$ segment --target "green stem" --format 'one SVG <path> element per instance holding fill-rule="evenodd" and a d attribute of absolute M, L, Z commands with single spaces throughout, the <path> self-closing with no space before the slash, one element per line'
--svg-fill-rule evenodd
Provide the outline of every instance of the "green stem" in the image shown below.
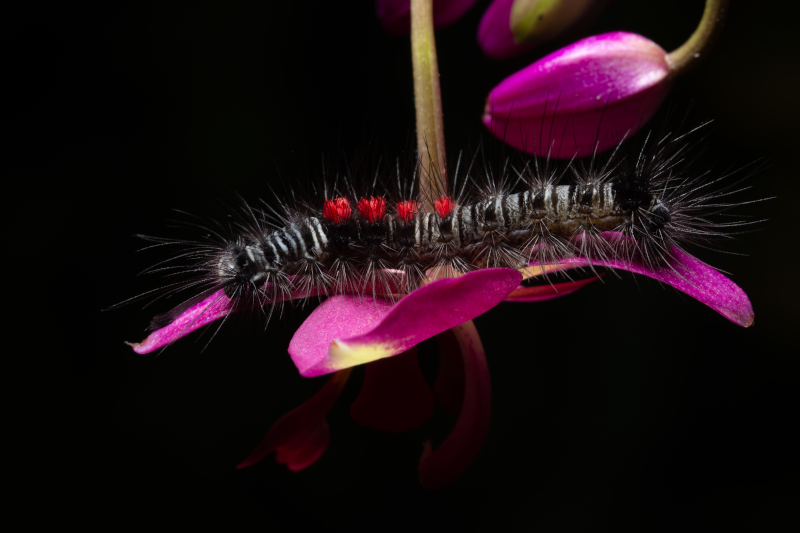
<path fill-rule="evenodd" d="M 417 147 L 419 162 L 419 185 L 420 192 L 426 203 L 424 207 L 427 211 L 431 211 L 433 207 L 432 203 L 438 196 L 446 193 L 446 164 L 443 120 L 437 56 L 434 36 L 432 0 L 411 0 L 411 41 L 417 137 Z"/>
<path fill-rule="evenodd" d="M 723 26 L 729 0 L 707 0 L 702 18 L 696 30 L 686 42 L 667 56 L 670 72 L 673 77 L 683 74 L 698 64 L 710 50 L 721 32 Z"/>

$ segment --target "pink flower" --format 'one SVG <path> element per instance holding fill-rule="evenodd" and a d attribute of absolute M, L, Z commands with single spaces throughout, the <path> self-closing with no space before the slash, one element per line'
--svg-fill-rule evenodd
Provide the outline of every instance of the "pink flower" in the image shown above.
<path fill-rule="evenodd" d="M 483 117 L 484 124 L 495 135 L 516 148 L 539 155 L 566 158 L 589 155 L 595 150 L 602 151 L 617 144 L 652 117 L 670 90 L 671 78 L 667 53 L 655 43 L 641 36 L 625 32 L 614 32 L 583 39 L 549 55 L 505 79 L 488 94 Z"/>
<path fill-rule="evenodd" d="M 746 327 L 753 323 L 753 310 L 745 293 L 724 275 L 682 251 L 672 249 L 673 264 L 656 270 L 640 262 L 624 260 L 629 238 L 616 233 L 604 233 L 597 237 L 604 239 L 617 258 L 605 260 L 565 258 L 550 266 L 533 263 L 522 271 L 496 268 L 475 271 L 456 278 L 438 279 L 395 301 L 354 295 L 336 295 L 323 302 L 298 329 L 289 345 L 289 352 L 301 375 L 307 377 L 336 373 L 317 395 L 276 422 L 257 448 L 239 467 L 253 465 L 274 451 L 278 461 L 297 471 L 314 463 L 326 449 L 330 436 L 325 418 L 346 381 L 350 367 L 368 363 L 363 389 L 351 409 L 351 416 L 362 425 L 385 431 L 408 431 L 430 419 L 434 400 L 460 416 L 454 430 L 436 450 L 427 443 L 419 465 L 421 483 L 430 488 L 443 487 L 461 475 L 476 458 L 488 431 L 491 403 L 488 367 L 480 339 L 471 320 L 503 301 L 528 302 L 544 300 L 571 293 L 595 279 L 534 287 L 521 287 L 520 280 L 550 271 L 587 266 L 601 266 L 628 271 L 654 278 L 695 298 L 737 324 Z M 137 353 L 148 353 L 170 343 L 207 324 L 238 310 L 221 289 L 181 314 L 173 323 L 152 333 L 143 343 L 131 345 Z M 441 352 L 440 372 L 432 393 L 422 377 L 417 366 L 415 345 L 437 335 Z"/>
<path fill-rule="evenodd" d="M 411 0 L 376 0 L 376 12 L 383 28 L 388 33 L 396 35 L 408 34 L 410 30 L 410 6 Z M 477 0 L 434 0 L 433 7 L 434 27 L 438 29 L 448 26 L 463 16 Z"/>

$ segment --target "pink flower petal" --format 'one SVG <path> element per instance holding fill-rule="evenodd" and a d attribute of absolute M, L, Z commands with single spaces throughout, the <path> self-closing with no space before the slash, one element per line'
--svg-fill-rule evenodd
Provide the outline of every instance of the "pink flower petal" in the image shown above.
<path fill-rule="evenodd" d="M 401 433 L 418 427 L 429 420 L 433 413 L 435 403 L 433 393 L 425 380 L 419 367 L 416 346 L 396 356 L 372 362 L 366 365 L 364 382 L 360 392 L 350 410 L 351 418 L 361 426 L 386 432 Z"/>
<path fill-rule="evenodd" d="M 275 449 L 276 453 L 275 459 L 278 464 L 285 464 L 290 471 L 295 472 L 301 471 L 315 463 L 324 453 L 330 441 L 330 431 L 326 420 L 322 419 L 311 429 L 310 429 L 306 439 L 295 448 L 280 447 Z"/>
<path fill-rule="evenodd" d="M 395 35 L 401 35 L 410 33 L 410 0 L 376 0 L 376 13 L 385 32 Z M 463 16 L 477 0 L 433 0 L 433 8 L 434 28 L 438 29 L 448 26 Z"/>
<path fill-rule="evenodd" d="M 751 303 L 745 292 L 720 272 L 692 256 L 673 247 L 672 254 L 676 261 L 672 266 L 654 269 L 640 262 L 630 262 L 622 259 L 606 260 L 595 259 L 591 261 L 583 258 L 569 258 L 561 260 L 560 263 L 581 266 L 593 265 L 625 270 L 650 277 L 675 288 L 698 300 L 721 314 L 733 322 L 744 327 L 750 327 L 754 321 L 754 315 Z M 594 237 L 605 239 L 612 248 L 623 248 L 622 239 L 631 239 L 615 232 L 606 232 Z"/>
<path fill-rule="evenodd" d="M 595 150 L 595 141 L 599 142 L 599 152 L 615 145 L 627 134 L 632 134 L 652 116 L 668 93 L 671 86 L 666 52 L 655 43 L 639 35 L 623 32 L 615 32 L 583 39 L 545 57 L 502 81 L 488 96 L 483 117 L 484 125 L 505 142 L 522 150 L 544 156 L 552 149 L 552 157 L 567 158 L 590 155 Z"/>
<path fill-rule="evenodd" d="M 488 431 L 491 414 L 491 385 L 484 351 L 476 329 L 471 320 L 452 329 L 456 337 L 461 350 L 464 363 L 465 383 L 463 403 L 459 418 L 452 432 L 436 450 L 432 452 L 430 442 L 425 443 L 425 448 L 419 464 L 419 474 L 422 485 L 430 489 L 442 488 L 458 478 L 474 461 L 483 445 Z"/>
<path fill-rule="evenodd" d="M 436 337 L 439 349 L 439 370 L 435 381 L 433 390 L 437 401 L 442 408 L 455 415 L 460 414 L 464 395 L 464 365 L 462 353 L 456 337 L 451 329 L 440 334 Z"/>
<path fill-rule="evenodd" d="M 244 299 L 236 303 L 226 296 L 223 290 L 218 290 L 206 298 L 185 310 L 170 324 L 153 332 L 141 343 L 128 343 L 136 353 L 145 354 L 170 344 L 196 330 L 217 320 L 228 317 L 231 313 L 253 308 L 258 303 L 259 299 Z M 281 301 L 312 297 L 327 294 L 318 288 L 311 290 L 296 289 L 292 294 L 280 297 L 280 291 L 273 291 L 268 283 L 262 289 L 264 295 L 278 293 L 279 298 L 272 301 L 279 306 Z M 385 289 L 394 292 L 399 291 L 402 286 L 404 273 L 393 270 L 386 270 L 384 279 L 386 284 Z M 347 287 L 355 293 L 372 293 L 373 287 L 364 285 L 360 287 Z M 295 277 L 291 276 L 288 280 L 293 281 Z"/>
<path fill-rule="evenodd" d="M 531 302 L 544 301 L 566 295 L 576 291 L 581 288 L 590 283 L 597 280 L 603 276 L 596 276 L 588 279 L 529 287 L 521 286 L 516 289 L 506 297 L 505 302 Z"/>
<path fill-rule="evenodd" d="M 295 333 L 289 345 L 288 350 L 301 375 L 308 377 L 329 373 L 316 367 L 326 361 L 332 343 L 337 339 L 360 335 L 378 326 L 393 307 L 393 303 L 389 300 L 379 298 L 374 300 L 370 298 L 345 295 L 338 295 L 329 298 L 317 307 Z"/>
<path fill-rule="evenodd" d="M 236 467 L 240 469 L 254 465 L 274 451 L 278 462 L 285 464 L 292 471 L 302 470 L 317 461 L 324 452 L 329 442 L 329 430 L 325 418 L 347 382 L 351 369 L 346 369 L 333 375 L 320 390 L 310 399 L 275 422 L 261 442 L 251 454 Z"/>
<path fill-rule="evenodd" d="M 511 30 L 510 23 L 511 11 L 515 0 L 495 0 L 487 9 L 480 22 L 478 33 L 478 41 L 485 55 L 493 59 L 506 59 L 522 53 L 535 47 L 537 43 L 530 43 L 516 44 Z"/>
<path fill-rule="evenodd" d="M 312 377 L 402 353 L 422 341 L 483 313 L 495 306 L 519 284 L 523 276 L 515 270 L 495 268 L 471 272 L 457 278 L 442 279 L 421 287 L 403 298 L 394 305 L 385 300 L 348 296 L 333 296 L 318 307 L 296 332 L 289 346 L 289 353 L 302 376 Z"/>
<path fill-rule="evenodd" d="M 218 290 L 182 313 L 179 317 L 167 326 L 150 333 L 147 338 L 140 343 L 128 343 L 136 353 L 145 354 L 165 346 L 198 329 L 228 315 L 232 312 L 233 304 L 232 300 L 226 296 L 223 290 Z"/>

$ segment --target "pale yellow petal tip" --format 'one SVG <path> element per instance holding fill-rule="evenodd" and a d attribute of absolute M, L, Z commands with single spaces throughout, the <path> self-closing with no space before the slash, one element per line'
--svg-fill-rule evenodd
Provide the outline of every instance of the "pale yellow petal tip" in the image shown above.
<path fill-rule="evenodd" d="M 519 269 L 519 272 L 523 275 L 523 279 L 527 279 L 544 275 L 553 272 L 575 268 L 575 266 L 570 264 L 546 264 L 544 265 L 537 265 L 526 267 Z"/>
<path fill-rule="evenodd" d="M 142 355 L 146 354 L 152 351 L 151 346 L 147 344 L 147 338 L 141 342 L 130 342 L 124 341 L 124 343 L 132 348 L 135 353 Z"/>
<path fill-rule="evenodd" d="M 390 344 L 348 344 L 340 340 L 334 340 L 329 347 L 329 357 L 326 365 L 329 369 L 338 370 L 364 364 L 395 355 L 400 352 L 397 350 L 393 350 Z"/>

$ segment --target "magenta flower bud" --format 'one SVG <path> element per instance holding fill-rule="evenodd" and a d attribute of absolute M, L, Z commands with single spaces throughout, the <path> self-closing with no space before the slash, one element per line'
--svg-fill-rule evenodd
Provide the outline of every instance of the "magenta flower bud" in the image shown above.
<path fill-rule="evenodd" d="M 397 35 L 409 34 L 410 30 L 410 6 L 411 0 L 376 0 L 376 13 L 385 32 Z M 433 0 L 433 9 L 434 27 L 438 29 L 448 26 L 463 16 L 477 0 Z"/>
<path fill-rule="evenodd" d="M 511 30 L 510 23 L 510 18 L 514 0 L 495 0 L 489 7 L 482 17 L 478 31 L 478 41 L 485 55 L 493 59 L 506 59 L 519 54 L 532 48 L 536 43 L 527 43 L 517 44 Z"/>
<path fill-rule="evenodd" d="M 600 12 L 605 3 L 598 0 L 495 0 L 489 7 L 481 20 L 478 32 L 478 41 L 485 55 L 494 59 L 506 59 L 522 53 L 557 36 L 580 21 L 586 22 Z"/>
<path fill-rule="evenodd" d="M 545 57 L 502 81 L 488 96 L 482 121 L 492 133 L 514 147 L 536 155 L 566 158 L 589 155 L 595 150 L 602 151 L 619 143 L 622 138 L 630 135 L 651 118 L 669 92 L 671 79 L 667 54 L 660 46 L 642 36 L 625 32 L 614 32 L 583 39 Z"/>

